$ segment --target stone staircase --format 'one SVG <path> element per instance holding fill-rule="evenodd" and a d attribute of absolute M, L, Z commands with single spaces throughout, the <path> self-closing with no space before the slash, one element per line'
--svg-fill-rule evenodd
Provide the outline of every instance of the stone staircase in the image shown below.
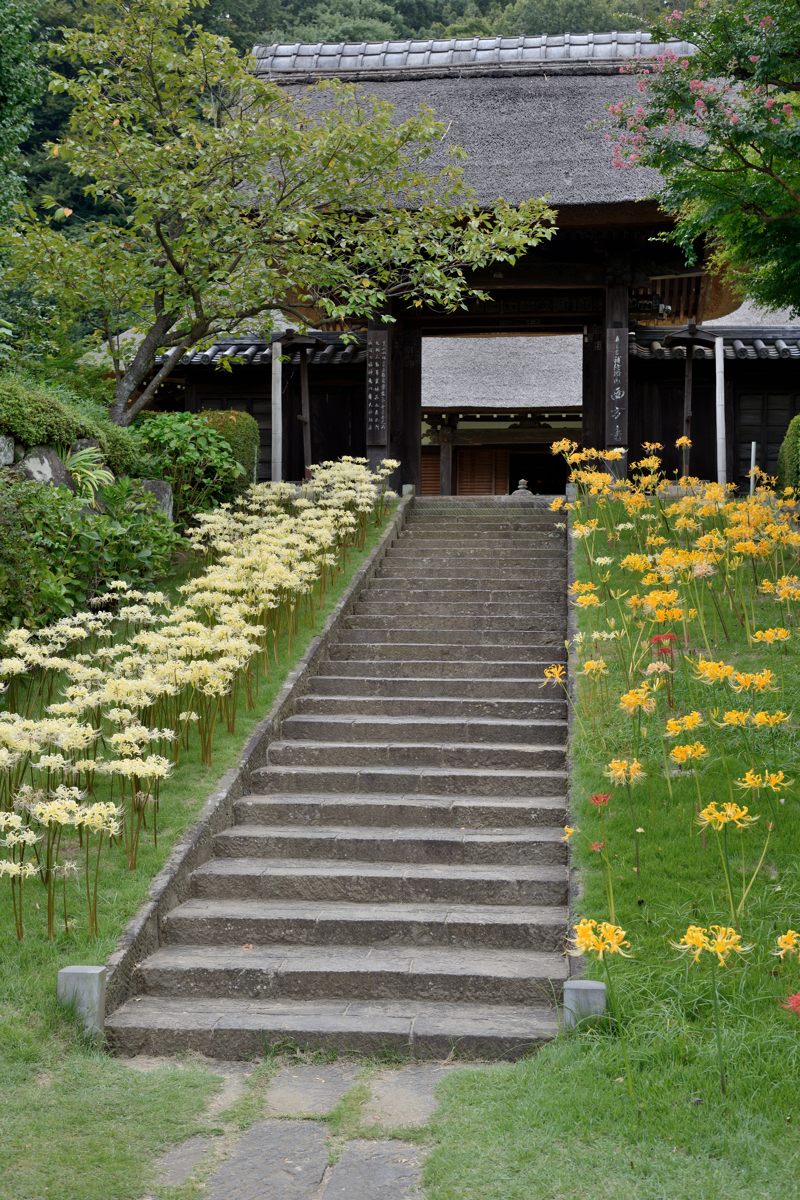
<path fill-rule="evenodd" d="M 568 917 L 566 849 L 561 839 L 566 797 L 566 711 L 562 694 L 539 688 L 544 665 L 566 658 L 566 536 L 544 505 L 417 499 L 405 531 L 387 556 L 269 754 L 267 767 L 252 773 L 251 793 L 236 804 L 236 823 L 216 837 L 213 856 L 192 875 L 192 897 L 166 914 L 159 949 L 137 966 L 137 995 L 111 1014 L 106 1028 L 117 1052 L 158 1054 L 192 1050 L 222 1058 L 250 1058 L 276 1041 L 362 1052 L 396 1051 L 418 1057 L 470 1056 L 511 1059 L 556 1033 L 554 1005 L 567 971 L 561 950 Z"/>

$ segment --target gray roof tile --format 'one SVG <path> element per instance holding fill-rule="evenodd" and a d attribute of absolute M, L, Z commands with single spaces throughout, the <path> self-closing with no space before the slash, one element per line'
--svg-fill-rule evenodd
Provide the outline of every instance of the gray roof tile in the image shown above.
<path fill-rule="evenodd" d="M 483 37 L 429 40 L 408 40 L 379 43 L 297 45 L 260 45 L 255 48 L 258 74 L 287 73 L 348 73 L 418 69 L 441 70 L 451 68 L 489 67 L 495 65 L 501 68 L 535 66 L 539 64 L 567 62 L 609 64 L 640 57 L 655 57 L 669 49 L 679 55 L 691 53 L 694 47 L 686 41 L 653 42 L 650 33 L 629 32 L 547 35 L 520 37 Z"/>

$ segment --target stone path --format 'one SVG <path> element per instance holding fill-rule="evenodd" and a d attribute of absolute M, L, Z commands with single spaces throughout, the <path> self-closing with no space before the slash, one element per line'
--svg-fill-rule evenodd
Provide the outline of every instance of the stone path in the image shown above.
<path fill-rule="evenodd" d="M 264 1085 L 258 1082 L 255 1068 L 237 1063 L 212 1063 L 210 1068 L 224 1077 L 223 1088 L 207 1112 L 208 1121 L 214 1132 L 199 1134 L 170 1149 L 155 1163 L 155 1188 L 143 1200 L 160 1200 L 176 1193 L 201 1200 L 423 1200 L 421 1177 L 425 1153 L 424 1130 L 436 1108 L 435 1088 L 453 1066 L 432 1064 L 385 1067 L 342 1060 L 329 1063 L 288 1063 L 279 1067 Z M 225 1110 L 246 1096 L 255 1119 L 244 1132 L 226 1118 Z M 132 1068 L 142 1070 L 164 1065 L 164 1060 L 143 1057 L 126 1060 Z M 349 1102 L 347 1123 L 326 1121 L 342 1102 Z"/>
<path fill-rule="evenodd" d="M 110 1015 L 106 1033 L 116 1051 L 124 1054 L 196 1052 L 223 1059 L 254 1058 L 269 1044 L 292 1042 L 300 1048 L 445 1060 L 452 1052 L 472 1058 L 513 1058 L 556 1034 L 554 1003 L 567 972 L 561 949 L 567 924 L 567 869 L 561 830 L 565 819 L 566 712 L 562 692 L 540 687 L 544 666 L 566 656 L 566 542 L 556 516 L 540 505 L 418 500 L 405 530 L 343 625 L 309 688 L 268 749 L 267 766 L 252 773 L 251 792 L 236 804 L 235 823 L 215 838 L 212 857 L 192 875 L 190 896 L 165 916 L 159 948 L 139 965 L 134 983 L 140 993 Z"/>

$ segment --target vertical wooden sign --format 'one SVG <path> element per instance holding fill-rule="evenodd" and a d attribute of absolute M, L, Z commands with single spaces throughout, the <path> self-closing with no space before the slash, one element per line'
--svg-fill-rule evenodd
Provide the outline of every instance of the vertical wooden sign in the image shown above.
<path fill-rule="evenodd" d="M 606 332 L 606 443 L 607 447 L 627 447 L 628 435 L 628 345 L 627 328 L 609 328 Z"/>
<path fill-rule="evenodd" d="M 367 333 L 366 396 L 366 443 L 368 447 L 384 447 L 388 444 L 389 406 L 389 332 L 384 329 L 369 329 Z"/>

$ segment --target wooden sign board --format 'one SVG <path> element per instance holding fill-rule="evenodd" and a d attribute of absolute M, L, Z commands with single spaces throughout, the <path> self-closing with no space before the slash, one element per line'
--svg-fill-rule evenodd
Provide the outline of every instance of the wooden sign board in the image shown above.
<path fill-rule="evenodd" d="M 366 438 L 367 446 L 384 446 L 388 443 L 389 357 L 389 330 L 375 330 L 369 329 L 367 335 L 366 392 Z"/>

